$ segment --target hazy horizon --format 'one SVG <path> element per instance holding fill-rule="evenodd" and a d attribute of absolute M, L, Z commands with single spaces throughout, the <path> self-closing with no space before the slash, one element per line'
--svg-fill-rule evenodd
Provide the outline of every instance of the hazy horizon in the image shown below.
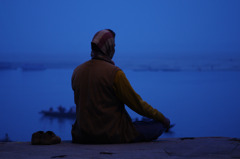
<path fill-rule="evenodd" d="M 76 59 L 80 58 L 85 60 L 90 58 L 90 43 L 94 34 L 101 29 L 110 28 L 116 32 L 116 54 L 113 60 L 147 58 L 153 59 L 172 58 L 184 59 L 193 58 L 229 58 L 236 59 L 240 58 L 240 20 L 240 1 L 236 0 L 180 0 L 168 1 L 156 0 L 144 1 L 134 0 L 112 1 L 108 0 L 102 1 L 82 1 L 74 0 L 70 1 L 60 0 L 38 0 L 34 1 L 28 0 L 0 0 L 0 61 L 71 61 L 77 61 Z"/>

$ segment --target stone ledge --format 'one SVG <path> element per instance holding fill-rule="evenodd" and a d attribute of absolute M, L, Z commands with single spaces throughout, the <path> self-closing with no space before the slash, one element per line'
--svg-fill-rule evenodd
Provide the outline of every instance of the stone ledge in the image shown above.
<path fill-rule="evenodd" d="M 122 144 L 91 145 L 81 144 L 73 144 L 69 141 L 64 141 L 60 144 L 54 145 L 31 145 L 30 142 L 0 142 L 0 159 L 14 159 L 16 158 L 21 159 L 30 159 L 34 158 L 38 159 L 55 158 L 77 159 L 82 158 L 149 158 L 172 158 L 176 159 L 191 158 L 199 158 L 210 159 L 217 158 L 215 159 L 228 158 L 240 158 L 240 140 L 236 138 L 220 137 L 199 137 L 195 138 L 161 138 L 157 141 L 153 142 L 140 143 Z"/>

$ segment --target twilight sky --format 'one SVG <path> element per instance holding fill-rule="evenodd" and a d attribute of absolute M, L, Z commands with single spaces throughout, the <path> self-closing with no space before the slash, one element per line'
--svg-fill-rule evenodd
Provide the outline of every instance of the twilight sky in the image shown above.
<path fill-rule="evenodd" d="M 119 0 L 117 1 L 111 0 L 11 0 L 0 0 L 0 61 L 34 60 L 33 61 L 46 59 L 55 60 L 75 60 L 79 58 L 90 58 L 90 43 L 94 34 L 101 29 L 110 28 L 116 32 L 116 56 L 120 58 L 146 57 L 150 58 L 171 57 L 217 57 L 240 58 L 240 0 Z"/>

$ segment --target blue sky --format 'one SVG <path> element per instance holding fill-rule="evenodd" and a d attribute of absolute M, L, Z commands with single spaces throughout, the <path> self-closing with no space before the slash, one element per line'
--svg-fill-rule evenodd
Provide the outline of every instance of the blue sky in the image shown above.
<path fill-rule="evenodd" d="M 0 0 L 0 61 L 9 60 L 37 60 L 50 59 L 75 60 L 82 57 L 86 58 L 90 58 L 90 42 L 94 34 L 101 29 L 110 28 L 116 32 L 116 57 L 121 58 L 146 57 L 150 58 L 169 57 L 215 57 L 240 58 L 240 1 L 238 0 L 137 0 L 123 0 L 119 1 L 107 0 L 12 0 Z"/>

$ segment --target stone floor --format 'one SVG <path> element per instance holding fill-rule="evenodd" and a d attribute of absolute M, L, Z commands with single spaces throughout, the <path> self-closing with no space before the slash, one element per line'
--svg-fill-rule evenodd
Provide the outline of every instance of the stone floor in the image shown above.
<path fill-rule="evenodd" d="M 169 159 L 167 158 L 176 159 L 182 159 L 186 158 L 190 159 L 194 158 L 201 159 L 221 159 L 236 158 L 240 158 L 240 139 L 235 138 L 219 137 L 200 137 L 196 138 L 160 138 L 158 141 L 145 143 L 118 144 L 96 145 L 73 144 L 68 141 L 63 141 L 62 143 L 55 145 L 31 145 L 30 142 L 0 142 L 0 159 L 39 159 L 64 158 L 68 159 L 93 158 L 132 158 L 154 158 Z"/>

